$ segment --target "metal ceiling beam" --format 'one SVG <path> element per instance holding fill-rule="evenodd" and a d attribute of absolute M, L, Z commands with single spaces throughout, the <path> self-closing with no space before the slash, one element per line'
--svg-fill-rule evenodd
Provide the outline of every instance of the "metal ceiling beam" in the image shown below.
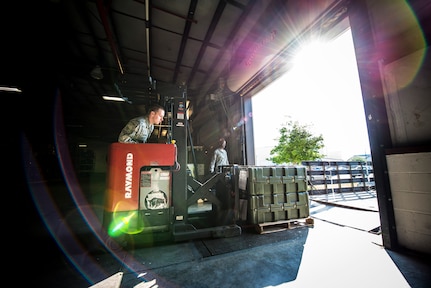
<path fill-rule="evenodd" d="M 176 84 L 177 80 L 180 68 L 184 54 L 186 45 L 189 35 L 192 23 L 192 21 L 186 21 L 186 22 L 183 34 L 181 41 L 180 48 L 177 59 L 174 72 L 173 81 Z M 193 20 L 193 17 L 195 14 L 197 4 L 197 0 L 194 0 L 190 2 L 187 19 Z"/>
<path fill-rule="evenodd" d="M 123 66 L 116 45 L 114 41 L 113 34 L 110 28 L 110 27 L 107 14 L 102 0 L 97 0 L 97 6 L 103 25 L 106 34 L 113 54 L 119 69 L 120 72 L 123 76 L 124 72 Z"/>
<path fill-rule="evenodd" d="M 147 59 L 147 75 L 150 82 L 151 76 L 151 64 L 150 45 L 150 28 L 149 9 L 149 0 L 146 0 L 145 3 L 145 13 L 146 37 L 146 41 L 147 55 L 146 53 Z"/>
<path fill-rule="evenodd" d="M 224 1 L 219 1 L 219 3 L 213 16 L 213 18 L 208 29 L 203 42 L 196 58 L 195 64 L 194 64 L 188 79 L 187 83 L 191 83 L 192 80 L 197 71 L 199 66 L 207 47 L 208 47 L 210 40 L 217 26 L 223 12 L 226 6 L 226 2 Z"/>
<path fill-rule="evenodd" d="M 239 4 L 235 5 L 236 7 L 240 8 L 244 11 L 243 12 L 239 18 L 238 18 L 236 23 L 227 38 L 226 44 L 225 42 L 223 46 L 224 47 L 231 47 L 232 43 L 245 20 L 248 16 L 250 13 L 256 2 L 253 2 L 246 6 L 240 6 Z M 207 71 L 208 75 L 212 75 L 215 68 L 220 61 L 226 53 L 227 53 L 228 49 L 221 49 L 214 60 L 212 66 L 211 64 L 211 68 Z M 217 79 L 221 77 L 221 75 L 218 75 Z M 209 92 L 207 90 L 204 95 L 205 95 Z M 221 74 L 225 73 L 225 71 L 222 71 Z M 201 88 L 204 85 L 200 85 Z"/>

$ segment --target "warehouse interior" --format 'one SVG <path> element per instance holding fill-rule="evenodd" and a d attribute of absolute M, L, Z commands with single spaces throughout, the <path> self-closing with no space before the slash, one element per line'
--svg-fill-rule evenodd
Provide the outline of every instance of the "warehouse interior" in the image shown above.
<path fill-rule="evenodd" d="M 290 269 L 287 277 L 271 282 L 267 270 L 250 279 L 252 287 L 307 285 L 303 263 L 322 263 L 322 258 L 306 262 L 304 256 L 312 256 L 305 247 L 315 247 L 306 238 L 328 224 L 315 215 L 314 227 L 305 226 L 257 238 L 244 226 L 240 237 L 251 236 L 242 244 L 260 248 L 247 250 L 231 238 L 201 239 L 200 235 L 179 244 L 184 252 L 174 264 L 168 261 L 174 252 L 169 245 L 151 248 L 167 261 L 156 267 L 176 267 L 172 270 L 152 269 L 149 258 L 140 268 L 121 260 L 129 259 L 128 251 L 121 255 L 103 248 L 104 240 L 79 229 L 92 231 L 92 220 L 99 220 L 107 177 L 109 149 L 128 118 L 144 113 L 151 103 L 187 100 L 187 129 L 177 144 L 179 160 L 187 162 L 189 146 L 204 147 L 224 135 L 227 139 L 233 164 L 254 165 L 253 130 L 250 99 L 289 69 L 291 53 L 300 45 L 300 41 L 315 36 L 335 37 L 350 27 L 354 40 L 371 148 L 376 186 L 374 201 L 381 227 L 380 234 L 366 233 L 373 244 L 392 258 L 387 262 L 395 274 L 377 273 L 376 278 L 382 281 L 400 280 L 400 287 L 421 287 L 428 279 L 431 232 L 429 226 L 431 215 L 430 201 L 431 121 L 429 90 L 430 58 L 429 51 L 431 3 L 422 0 L 404 1 L 262 1 L 87 1 L 48 0 L 35 3 L 20 1 L 4 4 L 12 17 L 3 20 L 4 37 L 9 41 L 4 45 L 2 85 L 18 88 L 19 92 L 2 89 L 4 115 L 19 103 L 21 114 L 7 129 L 6 145 L 17 148 L 21 161 L 14 161 L 25 180 L 19 182 L 19 200 L 32 219 L 31 239 L 41 239 L 40 249 L 17 247 L 32 259 L 46 257 L 49 264 L 43 267 L 28 267 L 17 258 L 19 267 L 33 270 L 47 285 L 68 287 L 63 281 L 75 287 L 88 287 L 118 272 L 125 272 L 122 287 L 131 287 L 157 279 L 159 287 L 213 287 L 226 281 L 226 286 L 239 286 L 250 275 L 239 269 L 251 254 L 270 267 L 274 251 L 286 244 L 297 253 L 294 257 L 280 258 Z M 223 267 L 224 256 L 239 261 L 219 273 L 205 263 L 214 262 Z M 65 240 L 80 239 L 79 251 L 68 251 Z M 178 272 L 182 270 L 185 277 L 198 279 L 202 282 L 176 282 L 165 275 L 182 279 Z M 356 251 L 337 242 L 339 251 L 347 256 Z M 325 278 L 333 286 L 344 286 L 333 277 Z M 185 186 L 186 170 L 180 170 L 181 186 Z M 232 270 L 236 280 L 226 280 L 228 269 Z M 114 96 L 122 102 L 104 100 L 101 96 Z M 363 278 L 358 287 L 374 286 Z M 225 245 L 231 247 L 228 254 L 218 250 Z M 58 267 L 55 275 L 43 272 Z M 150 253 L 135 247 L 129 251 Z M 96 218 L 89 218 L 86 212 L 97 214 Z M 329 261 L 329 252 L 320 256 Z M 88 259 L 94 260 L 90 266 L 84 265 Z M 62 226 L 69 221 L 78 225 Z M 88 207 L 88 197 L 94 197 Z M 203 284 L 206 274 L 211 277 Z M 317 203 L 311 200 L 310 209 Z M 107 255 L 106 263 L 99 263 Z M 80 232 L 86 235 L 82 241 Z"/>

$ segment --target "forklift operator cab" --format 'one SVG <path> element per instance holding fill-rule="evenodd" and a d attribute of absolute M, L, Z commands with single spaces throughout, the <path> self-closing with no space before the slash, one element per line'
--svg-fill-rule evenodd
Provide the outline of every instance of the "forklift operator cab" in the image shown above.
<path fill-rule="evenodd" d="M 140 144 L 112 143 L 110 147 L 108 159 L 108 173 L 103 224 L 109 235 L 114 237 L 123 234 L 137 234 L 146 231 L 169 231 L 169 211 L 172 201 L 172 193 L 171 176 L 177 164 L 176 158 L 177 156 L 175 144 L 158 144 L 154 143 Z"/>

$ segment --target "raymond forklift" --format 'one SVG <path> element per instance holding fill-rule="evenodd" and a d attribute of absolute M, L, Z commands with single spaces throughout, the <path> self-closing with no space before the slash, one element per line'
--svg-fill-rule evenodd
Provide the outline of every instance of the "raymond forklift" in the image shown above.
<path fill-rule="evenodd" d="M 202 183 L 193 178 L 187 168 L 187 137 L 190 131 L 188 126 L 185 88 L 181 86 L 167 89 L 164 94 L 167 125 L 163 125 L 167 130 L 165 143 L 153 143 L 137 144 L 115 143 L 111 144 L 108 154 L 108 169 L 103 222 L 103 226 L 109 236 L 114 239 L 119 238 L 126 239 L 137 238 L 133 241 L 153 242 L 163 240 L 183 241 L 198 238 L 241 236 L 241 227 L 237 225 L 239 200 L 236 180 L 237 166 L 233 165 L 224 167 L 209 179 Z"/>

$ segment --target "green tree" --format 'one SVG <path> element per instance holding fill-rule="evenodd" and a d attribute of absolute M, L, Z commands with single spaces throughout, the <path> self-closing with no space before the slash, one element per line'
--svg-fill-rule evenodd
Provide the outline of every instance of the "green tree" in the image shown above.
<path fill-rule="evenodd" d="M 299 164 L 303 161 L 314 161 L 325 156 L 318 151 L 324 147 L 322 135 L 314 136 L 307 130 L 307 126 L 301 125 L 297 122 L 289 121 L 279 129 L 280 135 L 278 139 L 278 145 L 273 148 L 270 152 L 271 157 L 265 159 L 277 164 L 284 164 L 290 163 L 295 164 Z"/>
<path fill-rule="evenodd" d="M 348 159 L 348 161 L 355 161 L 362 162 L 366 163 L 366 161 L 365 157 L 357 156 L 358 155 L 354 156 Z"/>

